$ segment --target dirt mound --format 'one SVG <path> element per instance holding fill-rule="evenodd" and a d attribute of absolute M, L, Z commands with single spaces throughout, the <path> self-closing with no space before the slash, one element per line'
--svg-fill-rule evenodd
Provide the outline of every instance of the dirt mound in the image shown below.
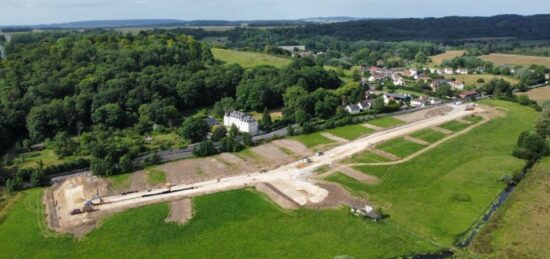
<path fill-rule="evenodd" d="M 346 190 L 342 187 L 337 184 L 333 183 L 321 182 L 323 183 L 318 183 L 318 185 L 329 192 L 328 196 L 320 203 L 308 203 L 304 206 L 307 208 L 314 209 L 334 208 L 338 208 L 342 206 L 342 205 L 352 207 L 358 208 L 362 208 L 369 203 L 367 201 L 365 198 L 358 198 L 353 196 Z"/>
<path fill-rule="evenodd" d="M 171 202 L 170 207 L 170 211 L 169 215 L 165 220 L 165 222 L 172 222 L 180 224 L 183 224 L 187 222 L 192 218 L 193 214 L 192 199 L 190 198 L 184 198 L 184 199 L 176 201 Z"/>
<path fill-rule="evenodd" d="M 281 207 L 285 209 L 291 209 L 291 210 L 299 208 L 299 204 L 298 204 L 290 198 L 281 192 L 272 185 L 268 183 L 260 183 L 256 185 L 256 189 L 261 192 L 265 194 L 273 201 Z"/>

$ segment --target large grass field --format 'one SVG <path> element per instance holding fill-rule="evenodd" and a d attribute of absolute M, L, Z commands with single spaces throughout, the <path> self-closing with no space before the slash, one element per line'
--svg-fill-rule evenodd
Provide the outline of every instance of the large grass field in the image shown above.
<path fill-rule="evenodd" d="M 215 58 L 223 61 L 227 63 L 235 63 L 240 65 L 245 68 L 254 67 L 260 65 L 269 65 L 280 68 L 289 65 L 291 62 L 291 60 L 287 58 L 279 57 L 261 53 L 253 52 L 249 52 L 239 51 L 224 49 L 218 49 L 214 48 L 211 50 Z"/>
<path fill-rule="evenodd" d="M 495 258 L 546 258 L 550 253 L 550 247 L 548 243 L 550 237 L 550 157 L 547 157 L 534 166 L 534 168 L 530 171 L 505 203 L 482 229 L 471 245 L 471 250 L 478 253 L 492 256 Z"/>
<path fill-rule="evenodd" d="M 535 64 L 539 65 L 543 65 L 550 68 L 550 57 L 530 56 L 525 55 L 503 54 L 498 53 L 494 53 L 488 55 L 480 56 L 480 58 L 486 61 L 490 61 L 496 65 L 516 65 L 529 66 Z"/>
<path fill-rule="evenodd" d="M 403 138 L 397 138 L 381 144 L 377 146 L 377 149 L 393 154 L 402 158 L 404 158 L 415 153 L 416 152 L 424 148 L 425 146 L 406 140 Z"/>
<path fill-rule="evenodd" d="M 366 122 L 369 124 L 380 127 L 385 128 L 387 128 L 395 126 L 402 124 L 404 124 L 404 122 L 394 117 L 390 116 L 386 116 L 380 118 L 368 121 Z"/>
<path fill-rule="evenodd" d="M 453 51 L 448 51 L 444 53 L 438 55 L 432 56 L 429 58 L 433 61 L 429 64 L 427 65 L 431 66 L 439 66 L 443 61 L 451 59 L 462 56 L 464 53 L 464 51 L 460 50 L 451 50 Z"/>
<path fill-rule="evenodd" d="M 537 88 L 529 91 L 525 93 L 516 93 L 519 95 L 527 95 L 530 99 L 535 101 L 540 105 L 545 101 L 546 101 L 550 100 L 550 86 L 546 86 L 546 87 Z"/>
<path fill-rule="evenodd" d="M 58 236 L 47 230 L 44 224 L 44 217 L 41 201 L 42 189 L 25 191 L 25 197 L 15 205 L 6 219 L 0 225 L 0 250 L 3 258 L 169 258 L 177 257 L 182 258 L 333 258 L 340 255 L 348 255 L 357 258 L 373 258 L 392 257 L 439 250 L 436 246 L 399 228 L 391 218 L 378 224 L 352 215 L 347 208 L 335 210 L 310 210 L 302 209 L 291 212 L 282 210 L 261 195 L 249 190 L 239 190 L 198 197 L 193 200 L 195 212 L 191 221 L 184 225 L 163 222 L 169 211 L 167 204 L 159 204 L 130 210 L 108 218 L 100 227 L 79 241 L 67 236 Z"/>
<path fill-rule="evenodd" d="M 508 76 L 495 75 L 485 74 L 469 74 L 467 75 L 445 75 L 445 78 L 450 79 L 454 78 L 455 79 L 463 83 L 467 86 L 473 86 L 478 88 L 481 87 L 493 79 L 503 79 L 513 85 L 519 84 L 519 80 L 515 78 Z M 477 80 L 481 78 L 485 82 L 479 83 Z"/>
<path fill-rule="evenodd" d="M 374 130 L 373 129 L 364 127 L 360 125 L 347 125 L 349 126 L 336 127 L 338 128 L 327 130 L 326 132 L 348 140 L 353 140 L 358 138 L 364 135 L 374 132 Z"/>
<path fill-rule="evenodd" d="M 447 246 L 451 246 L 484 212 L 506 185 L 499 179 L 504 175 L 510 174 L 520 169 L 525 165 L 525 161 L 517 159 L 511 155 L 519 135 L 523 131 L 532 129 L 537 116 L 536 112 L 530 108 L 509 102 L 490 100 L 481 103 L 509 109 L 506 116 L 496 118 L 483 125 L 473 129 L 465 135 L 457 136 L 408 162 L 397 165 L 385 166 L 363 166 L 357 168 L 382 180 L 379 184 L 366 186 L 370 201 L 382 206 L 392 219 L 410 230 L 425 236 L 430 237 Z"/>
<path fill-rule="evenodd" d="M 322 136 L 320 132 L 315 132 L 317 133 L 305 134 L 299 135 L 291 137 L 290 139 L 296 140 L 303 143 L 306 147 L 311 148 L 321 145 L 334 143 L 335 142 Z"/>

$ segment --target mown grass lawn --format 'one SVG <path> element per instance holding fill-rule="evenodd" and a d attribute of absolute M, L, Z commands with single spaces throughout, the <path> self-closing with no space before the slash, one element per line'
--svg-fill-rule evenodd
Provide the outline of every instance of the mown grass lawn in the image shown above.
<path fill-rule="evenodd" d="M 451 121 L 444 124 L 437 126 L 454 132 L 458 132 L 463 130 L 470 126 L 471 125 L 458 121 Z"/>
<path fill-rule="evenodd" d="M 408 141 L 403 138 L 397 138 L 381 144 L 376 147 L 377 149 L 393 154 L 402 158 L 404 158 L 424 148 L 425 146 L 409 141 Z"/>
<path fill-rule="evenodd" d="M 223 61 L 227 63 L 235 63 L 240 65 L 245 68 L 249 68 L 254 67 L 260 65 L 270 65 L 279 68 L 289 65 L 292 59 L 281 57 L 255 52 L 251 52 L 239 51 L 224 49 L 219 49 L 213 48 L 211 50 L 215 58 Z"/>
<path fill-rule="evenodd" d="M 363 196 L 366 192 L 366 186 L 360 182 L 355 179 L 348 176 L 340 172 L 337 172 L 325 178 L 325 180 L 337 183 L 341 185 L 352 194 L 356 196 Z"/>
<path fill-rule="evenodd" d="M 168 204 L 159 204 L 130 210 L 113 216 L 104 221 L 100 227 L 79 241 L 67 236 L 57 236 L 45 228 L 41 201 L 42 189 L 25 191 L 26 197 L 15 205 L 4 222 L 0 224 L 0 245 L 1 257 L 12 258 L 172 258 L 331 258 L 340 255 L 348 255 L 360 258 L 396 257 L 422 252 L 432 252 L 440 249 L 429 243 L 398 228 L 392 219 L 376 223 L 352 215 L 347 208 L 336 210 L 311 210 L 301 209 L 290 213 L 280 209 L 261 194 L 248 190 L 239 190 L 198 197 L 194 199 L 194 214 L 192 220 L 184 225 L 163 222 L 169 212 Z"/>
<path fill-rule="evenodd" d="M 368 151 L 364 151 L 366 152 L 359 153 L 352 156 L 348 161 L 352 163 L 370 163 L 387 162 L 390 160 L 386 158 L 375 154 Z"/>
<path fill-rule="evenodd" d="M 369 124 L 380 127 L 385 128 L 387 128 L 395 126 L 402 124 L 404 124 L 404 122 L 396 118 L 390 116 L 386 116 L 384 117 L 368 121 L 366 122 Z"/>
<path fill-rule="evenodd" d="M 425 129 L 413 133 L 413 134 L 410 135 L 415 138 L 423 140 L 430 143 L 434 143 L 446 137 L 447 135 L 443 133 L 429 129 Z"/>
<path fill-rule="evenodd" d="M 467 116 L 463 118 L 464 120 L 469 121 L 475 124 L 476 123 L 477 123 L 483 120 L 484 119 L 480 116 L 474 115 L 470 115 L 472 116 Z"/>
<path fill-rule="evenodd" d="M 305 134 L 299 135 L 291 137 L 290 139 L 296 140 L 304 144 L 306 147 L 311 148 L 321 145 L 334 143 L 334 141 L 328 139 L 323 136 L 322 136 L 320 132 L 315 132 L 317 133 Z"/>
<path fill-rule="evenodd" d="M 357 168 L 377 177 L 382 181 L 376 185 L 366 186 L 370 201 L 384 207 L 390 217 L 405 227 L 422 235 L 430 237 L 445 245 L 449 246 L 475 222 L 504 188 L 505 184 L 499 180 L 503 175 L 511 174 L 525 166 L 525 161 L 516 158 L 511 155 L 519 135 L 523 131 L 532 129 L 537 116 L 533 109 L 509 102 L 490 100 L 481 103 L 509 109 L 505 117 L 500 117 L 476 128 L 466 134 L 454 138 L 406 163 L 389 166 L 363 166 Z"/>
<path fill-rule="evenodd" d="M 326 132 L 348 140 L 353 140 L 358 138 L 364 135 L 374 132 L 375 130 L 361 126 L 362 125 L 347 125 L 349 126 L 336 127 L 338 128 L 327 130 Z"/>

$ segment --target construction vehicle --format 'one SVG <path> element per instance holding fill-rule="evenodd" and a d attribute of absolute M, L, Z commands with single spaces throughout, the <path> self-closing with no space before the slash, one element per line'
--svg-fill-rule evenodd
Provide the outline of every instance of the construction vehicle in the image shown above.
<path fill-rule="evenodd" d="M 468 104 L 465 110 L 468 111 L 476 110 L 475 109 L 476 105 L 474 104 Z"/>
<path fill-rule="evenodd" d="M 381 215 L 375 211 L 373 207 L 367 205 L 366 204 L 364 208 L 351 208 L 351 212 L 357 216 L 364 217 L 376 222 L 382 219 L 382 215 Z"/>
<path fill-rule="evenodd" d="M 300 162 L 300 164 L 296 167 L 300 169 L 303 168 L 312 163 L 312 160 L 308 157 L 304 157 Z"/>

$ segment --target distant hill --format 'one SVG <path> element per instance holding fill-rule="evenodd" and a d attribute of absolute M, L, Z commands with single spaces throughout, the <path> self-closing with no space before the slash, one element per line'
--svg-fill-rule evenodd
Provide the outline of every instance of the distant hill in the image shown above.
<path fill-rule="evenodd" d="M 490 17 L 453 17 L 413 19 L 374 19 L 325 24 L 311 24 L 298 29 L 296 33 L 304 35 L 318 35 L 333 36 L 346 39 L 355 40 L 448 40 L 486 38 L 513 38 L 535 40 L 550 40 L 550 15 L 535 15 L 531 16 L 509 15 L 501 15 Z"/>

